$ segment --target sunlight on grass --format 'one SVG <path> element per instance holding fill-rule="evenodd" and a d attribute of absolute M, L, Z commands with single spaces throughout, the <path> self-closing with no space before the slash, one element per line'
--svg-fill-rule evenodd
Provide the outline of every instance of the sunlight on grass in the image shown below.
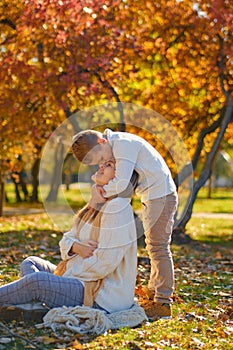
<path fill-rule="evenodd" d="M 207 188 L 203 188 L 199 191 L 197 199 L 194 204 L 193 210 L 194 214 L 195 212 L 218 213 L 233 213 L 233 189 L 217 189 L 213 190 L 211 199 L 207 198 L 208 194 L 208 192 Z"/>
<path fill-rule="evenodd" d="M 45 349 L 61 348 L 66 349 L 119 349 L 123 350 L 142 349 L 182 349 L 229 350 L 233 349 L 232 324 L 231 318 L 233 314 L 231 294 L 232 288 L 232 263 L 231 258 L 233 247 L 233 220 L 228 219 L 197 217 L 193 216 L 188 223 L 186 228 L 193 240 L 189 245 L 172 245 L 175 271 L 175 287 L 173 310 L 173 318 L 169 320 L 162 320 L 155 322 L 148 322 L 138 327 L 132 328 L 123 328 L 116 331 L 109 331 L 97 337 L 93 336 L 74 334 L 70 332 L 59 331 L 55 333 L 49 329 L 36 330 L 34 325 L 22 325 L 13 321 L 10 325 L 15 332 L 19 332 L 27 338 L 30 333 L 30 339 Z M 54 224 L 43 208 L 41 203 L 34 204 L 29 202 L 16 204 L 11 202 L 7 204 L 15 215 L 0 217 L 0 236 L 1 240 L 0 253 L 0 285 L 13 281 L 19 277 L 19 264 L 26 256 L 35 255 L 47 259 L 56 264 L 60 261 L 60 255 L 58 243 L 62 236 L 62 232 Z M 213 195 L 213 199 L 207 199 L 207 190 L 202 188 L 194 207 L 194 213 L 233 213 L 233 190 L 217 190 Z M 85 200 L 90 194 L 90 187 L 83 188 L 84 197 L 78 188 L 72 186 L 69 191 L 63 189 L 65 197 L 75 211 L 85 204 Z M 138 266 L 139 277 L 142 284 L 148 284 L 150 266 L 147 262 Z M 25 349 L 25 344 L 21 339 L 13 338 L 9 344 L 4 344 L 4 349 Z M 31 208 L 42 209 L 42 212 L 31 215 L 16 215 L 16 211 L 23 208 L 27 210 Z M 140 211 L 141 205 L 139 198 L 133 197 L 133 204 L 134 210 Z M 148 254 L 145 248 L 139 248 L 138 257 L 148 258 Z M 60 207 L 64 203 L 59 194 L 58 202 Z M 73 224 L 67 221 L 67 230 Z M 11 200 L 14 201 L 14 193 L 11 191 Z M 8 334 L 1 335 L 9 338 Z"/>
<path fill-rule="evenodd" d="M 176 288 L 174 296 L 175 301 L 173 305 L 173 318 L 169 320 L 161 320 L 157 322 L 149 322 L 134 328 L 123 328 L 116 331 L 109 331 L 99 336 L 78 335 L 67 331 L 64 338 L 64 331 L 54 333 L 51 329 L 36 330 L 34 325 L 24 325 L 12 322 L 10 326 L 17 332 L 27 337 L 29 331 L 31 340 L 42 345 L 43 349 L 49 349 L 60 348 L 60 344 L 63 344 L 63 349 L 123 349 L 187 349 L 228 350 L 232 349 L 233 340 L 230 334 L 231 324 L 229 319 L 232 312 L 231 305 L 232 276 L 229 244 L 227 236 L 232 222 L 225 222 L 224 234 L 217 234 L 217 243 L 213 244 L 214 239 L 209 233 L 218 231 L 222 224 L 222 220 L 195 220 L 189 224 L 195 239 L 191 244 L 183 246 L 171 245 L 174 259 Z M 51 223 L 46 214 L 31 215 L 1 218 L 1 238 L 0 285 L 11 282 L 19 277 L 19 262 L 29 255 L 37 255 L 57 264 L 60 259 L 58 243 L 62 236 L 61 232 L 52 229 Z M 145 264 L 138 267 L 141 282 L 146 284 L 149 277 L 149 265 Z M 14 338 L 5 349 L 24 349 L 25 345 L 22 340 Z M 141 248 L 138 256 L 147 256 L 146 250 Z M 204 242 L 196 241 L 203 238 Z M 228 242 L 226 247 L 224 242 Z"/>
<path fill-rule="evenodd" d="M 52 222 L 46 213 L 41 213 L 43 214 L 27 215 L 8 216 L 2 217 L 0 219 L 0 231 L 1 233 L 13 231 L 29 231 L 35 229 L 39 231 L 40 230 L 58 230 L 53 224 Z"/>
<path fill-rule="evenodd" d="M 194 213 L 202 212 L 211 213 L 233 213 L 233 189 L 225 189 L 219 188 L 212 191 L 212 198 L 208 198 L 208 188 L 202 188 L 199 192 L 193 208 Z M 70 185 L 70 189 L 68 191 L 63 184 L 59 190 L 57 204 L 64 204 L 64 198 L 72 208 L 77 209 L 83 206 L 89 201 L 91 188 L 89 183 L 84 184 L 80 184 L 75 183 Z M 26 202 L 15 204 L 15 199 L 14 188 L 13 184 L 10 183 L 6 185 L 6 191 L 10 202 L 5 204 L 8 205 L 26 206 L 30 207 L 31 203 Z M 133 204 L 134 210 L 139 210 L 141 207 L 140 199 L 134 195 Z M 42 187 L 41 188 L 45 193 L 49 193 L 49 187 Z M 33 203 L 33 207 L 41 207 L 42 204 Z M 31 190 L 31 185 L 29 185 L 29 193 Z M 42 199 L 39 197 L 40 201 Z"/>
<path fill-rule="evenodd" d="M 188 223 L 186 228 L 186 232 L 195 240 L 206 241 L 217 243 L 221 241 L 225 243 L 233 244 L 233 219 L 224 219 L 210 218 L 212 219 L 204 218 L 197 218 L 193 217 Z"/>

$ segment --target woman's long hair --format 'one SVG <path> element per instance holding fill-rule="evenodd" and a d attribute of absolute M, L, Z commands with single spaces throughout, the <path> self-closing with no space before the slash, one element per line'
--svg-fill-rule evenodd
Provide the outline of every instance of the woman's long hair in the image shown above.
<path fill-rule="evenodd" d="M 98 204 L 96 208 L 93 208 L 88 205 L 88 204 L 86 205 L 81 209 L 79 211 L 76 215 L 75 222 L 76 227 L 80 225 L 80 224 L 84 224 L 86 222 L 92 223 L 98 214 L 100 213 L 101 209 L 105 203 L 101 204 Z"/>

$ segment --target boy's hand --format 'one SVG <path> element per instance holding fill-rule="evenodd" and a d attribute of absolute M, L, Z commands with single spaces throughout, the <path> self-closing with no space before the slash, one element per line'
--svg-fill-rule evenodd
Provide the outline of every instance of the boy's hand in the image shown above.
<path fill-rule="evenodd" d="M 103 203 L 105 203 L 106 199 L 104 196 L 105 192 L 105 191 L 102 186 L 94 184 L 92 187 L 91 198 L 89 205 L 94 208 L 95 208 L 96 204 Z"/>
<path fill-rule="evenodd" d="M 72 247 L 71 252 L 71 254 L 76 254 L 80 255 L 83 259 L 88 258 L 92 256 L 95 250 L 98 246 L 98 244 L 96 241 L 90 240 L 85 240 L 81 242 L 75 242 Z"/>

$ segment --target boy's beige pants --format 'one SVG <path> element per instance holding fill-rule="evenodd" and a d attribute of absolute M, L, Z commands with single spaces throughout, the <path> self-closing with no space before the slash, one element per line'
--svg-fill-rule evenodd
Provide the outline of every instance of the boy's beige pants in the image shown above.
<path fill-rule="evenodd" d="M 147 248 L 151 262 L 151 270 L 150 279 L 148 285 L 149 289 L 154 292 L 154 301 L 162 303 L 172 303 L 172 294 L 174 290 L 174 272 L 173 261 L 170 246 L 175 214 L 177 209 L 178 199 L 176 192 L 163 197 L 147 201 L 143 205 L 142 213 L 143 217 L 143 223 L 145 232 Z"/>

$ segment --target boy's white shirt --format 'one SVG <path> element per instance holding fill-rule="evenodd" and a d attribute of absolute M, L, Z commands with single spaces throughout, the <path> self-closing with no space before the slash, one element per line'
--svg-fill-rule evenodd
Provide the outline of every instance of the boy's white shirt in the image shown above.
<path fill-rule="evenodd" d="M 96 298 L 96 302 L 107 311 L 112 312 L 123 310 L 131 307 L 134 301 L 134 292 L 136 280 L 137 260 L 137 242 L 136 231 L 132 208 L 127 198 L 115 198 L 108 202 L 102 216 L 99 237 L 99 244 L 92 257 L 84 259 L 77 255 L 69 256 L 68 253 L 75 240 L 78 241 L 75 237 L 76 233 L 75 227 L 70 231 L 65 233 L 59 244 L 60 244 L 61 255 L 64 260 L 69 259 L 64 277 L 71 277 L 76 278 L 83 282 L 96 280 L 104 278 L 104 284 Z M 79 242 L 90 238 L 91 224 L 85 224 L 82 228 L 79 235 Z"/>
<path fill-rule="evenodd" d="M 108 184 L 103 187 L 106 192 L 105 196 L 108 197 L 118 194 L 125 190 L 128 185 L 134 169 L 138 172 L 139 176 L 138 185 L 136 189 L 136 194 L 140 197 L 143 202 L 168 195 L 176 191 L 176 187 L 173 180 L 169 169 L 162 156 L 149 143 L 139 136 L 133 134 L 122 132 L 114 132 L 109 129 L 105 129 L 104 134 L 112 148 L 113 154 L 116 160 L 116 170 L 114 179 L 110 180 Z"/>

